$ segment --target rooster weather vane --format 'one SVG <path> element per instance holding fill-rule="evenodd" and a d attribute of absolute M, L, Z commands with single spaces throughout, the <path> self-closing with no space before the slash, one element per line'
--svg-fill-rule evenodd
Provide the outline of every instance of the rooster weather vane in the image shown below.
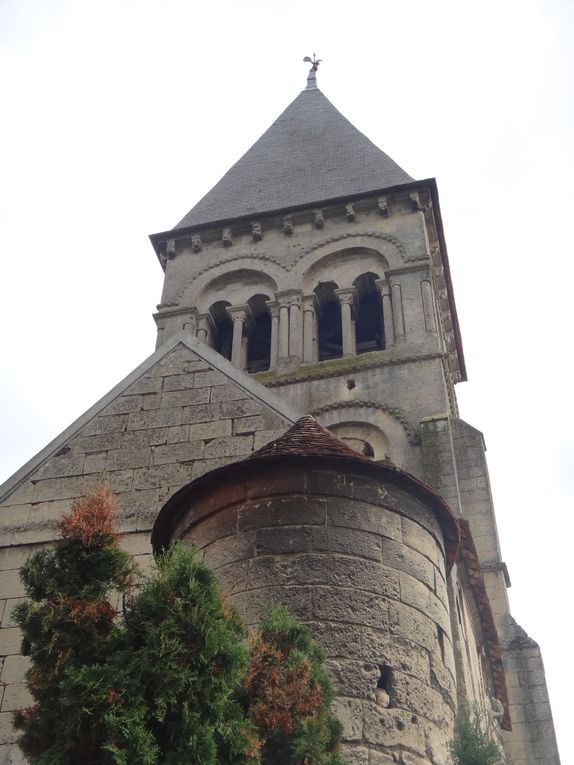
<path fill-rule="evenodd" d="M 312 59 L 308 56 L 304 57 L 303 61 L 311 64 L 311 70 L 312 72 L 316 72 L 322 60 L 316 58 L 316 54 L 314 52 L 313 54 L 313 59 Z"/>

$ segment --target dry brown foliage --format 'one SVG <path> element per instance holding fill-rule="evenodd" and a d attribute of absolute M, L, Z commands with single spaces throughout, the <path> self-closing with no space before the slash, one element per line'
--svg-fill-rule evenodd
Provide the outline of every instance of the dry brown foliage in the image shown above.
<path fill-rule="evenodd" d="M 87 493 L 83 498 L 75 502 L 70 512 L 62 517 L 57 524 L 62 538 L 71 538 L 76 539 L 89 546 L 101 542 L 103 536 L 110 543 L 117 544 L 118 536 L 116 524 L 117 516 L 117 504 L 114 496 L 107 487 L 101 486 Z"/>
<path fill-rule="evenodd" d="M 274 645 L 265 642 L 258 636 L 254 636 L 252 640 L 248 673 L 244 681 L 244 685 L 251 700 L 250 717 L 257 729 L 278 729 L 287 734 L 291 733 L 297 720 L 310 716 L 320 708 L 323 700 L 321 688 L 317 683 L 311 681 L 311 661 L 306 658 L 293 666 L 287 666 L 287 654 Z"/>

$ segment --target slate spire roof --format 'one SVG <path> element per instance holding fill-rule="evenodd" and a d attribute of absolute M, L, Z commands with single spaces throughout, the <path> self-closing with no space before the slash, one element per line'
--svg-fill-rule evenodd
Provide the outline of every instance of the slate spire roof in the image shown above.
<path fill-rule="evenodd" d="M 315 77 L 310 77 L 307 86 L 258 140 L 202 199 L 198 202 L 176 226 L 174 230 L 261 213 L 301 206 L 335 198 L 355 195 L 412 182 L 412 178 L 345 118 L 317 88 Z"/>

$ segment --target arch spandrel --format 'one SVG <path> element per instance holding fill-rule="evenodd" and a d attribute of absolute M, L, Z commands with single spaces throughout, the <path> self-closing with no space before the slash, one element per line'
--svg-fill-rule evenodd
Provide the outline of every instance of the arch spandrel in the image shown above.
<path fill-rule="evenodd" d="M 225 285 L 232 286 L 237 282 L 241 281 L 243 274 L 249 274 L 253 285 L 257 288 L 257 279 L 251 279 L 252 275 L 256 274 L 259 278 L 259 286 L 263 289 L 258 289 L 247 295 L 247 299 L 258 291 L 266 294 L 270 290 L 274 293 L 280 290 L 288 277 L 287 269 L 275 262 L 266 260 L 264 261 L 241 257 L 230 263 L 229 260 L 215 264 L 205 269 L 186 282 L 179 291 L 175 302 L 181 306 L 198 306 L 198 302 L 204 303 L 206 291 L 213 283 L 222 283 L 217 280 L 224 279 Z"/>
<path fill-rule="evenodd" d="M 367 232 L 360 234 L 348 234 L 331 237 L 312 246 L 298 261 L 293 269 L 304 279 L 311 270 L 316 268 L 325 259 L 341 253 L 362 253 L 364 262 L 372 265 L 379 269 L 387 270 L 402 267 L 411 258 L 404 244 L 397 238 L 389 234 L 383 234 L 379 232 Z"/>
<path fill-rule="evenodd" d="M 223 271 L 216 275 L 215 270 L 206 273 L 202 284 L 199 279 L 191 285 L 184 297 L 191 305 L 195 305 L 200 313 L 207 311 L 212 304 L 223 299 L 233 305 L 246 304 L 254 295 L 261 294 L 272 296 L 278 291 L 277 283 L 271 274 L 250 268 L 242 268 L 231 271 Z"/>
<path fill-rule="evenodd" d="M 371 248 L 351 247 L 320 254 L 311 261 L 307 261 L 307 269 L 300 274 L 304 291 L 311 291 L 317 283 L 323 281 L 334 281 L 341 287 L 351 287 L 356 279 L 365 272 L 372 272 L 379 278 L 383 278 L 386 271 L 390 269 L 389 260 L 380 252 Z"/>

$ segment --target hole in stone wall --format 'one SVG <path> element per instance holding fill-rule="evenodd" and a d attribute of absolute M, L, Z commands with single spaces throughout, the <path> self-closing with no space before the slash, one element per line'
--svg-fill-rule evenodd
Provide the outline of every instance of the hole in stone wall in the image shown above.
<path fill-rule="evenodd" d="M 390 690 L 391 676 L 391 668 L 386 665 L 382 664 L 378 666 L 380 674 L 377 683 L 377 689 L 383 689 L 388 691 Z"/>
<path fill-rule="evenodd" d="M 385 708 L 392 706 L 391 700 L 392 682 L 392 670 L 388 665 L 380 664 L 379 667 L 379 678 L 378 678 L 375 692 L 377 704 L 382 707 Z"/>

